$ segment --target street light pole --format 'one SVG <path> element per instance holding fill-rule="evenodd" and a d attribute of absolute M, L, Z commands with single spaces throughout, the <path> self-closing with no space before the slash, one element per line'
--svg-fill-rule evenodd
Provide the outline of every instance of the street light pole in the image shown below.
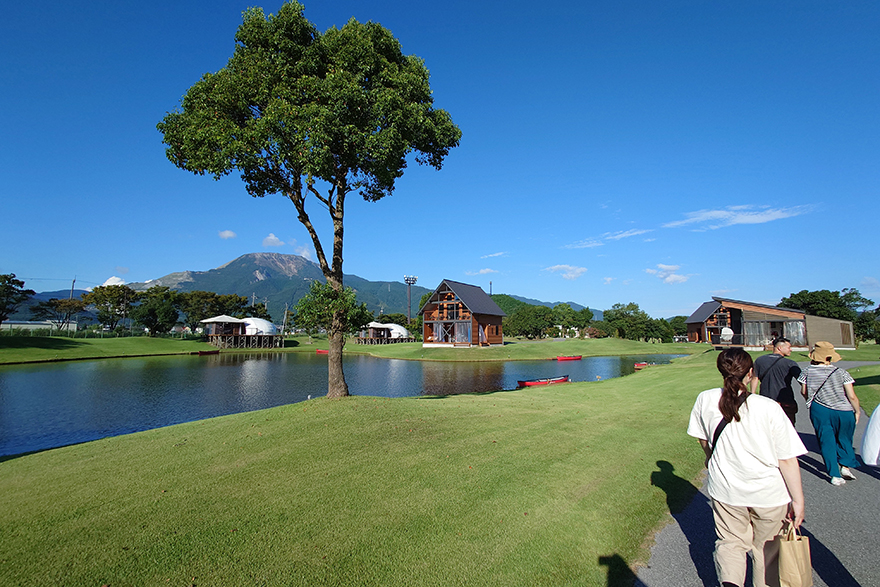
<path fill-rule="evenodd" d="M 408 313 L 407 311 L 408 324 L 412 322 L 411 317 L 411 286 L 417 282 L 418 276 L 404 276 L 404 280 L 407 285 L 408 293 Z"/>

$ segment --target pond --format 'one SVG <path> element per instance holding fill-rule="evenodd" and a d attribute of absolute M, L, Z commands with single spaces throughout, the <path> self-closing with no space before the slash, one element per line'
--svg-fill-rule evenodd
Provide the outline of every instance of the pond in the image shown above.
<path fill-rule="evenodd" d="M 195 420 L 289 404 L 327 394 L 327 357 L 301 353 L 237 353 L 198 357 L 186 356 L 133 358 L 0 367 L 0 456 L 36 451 Z M 592 357 L 577 361 L 464 362 L 460 363 L 392 360 L 357 355 L 344 357 L 345 375 L 352 395 L 404 397 L 482 392 L 516 388 L 517 380 L 569 375 L 573 381 L 597 381 L 634 373 L 634 362 L 667 363 L 678 355 L 646 355 L 619 357 Z"/>

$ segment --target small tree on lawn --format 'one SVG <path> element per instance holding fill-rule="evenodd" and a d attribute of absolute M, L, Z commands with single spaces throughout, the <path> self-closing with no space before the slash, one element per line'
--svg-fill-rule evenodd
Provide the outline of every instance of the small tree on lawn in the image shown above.
<path fill-rule="evenodd" d="M 341 321 L 341 329 L 344 334 L 350 334 L 362 329 L 373 320 L 373 314 L 369 311 L 364 303 L 358 305 L 355 292 L 352 288 L 345 288 L 338 290 L 329 285 L 313 281 L 307 294 L 299 300 L 290 314 L 291 321 L 299 328 L 303 328 L 310 334 L 320 329 L 328 330 L 335 321 Z"/>
<path fill-rule="evenodd" d="M 334 27 L 321 34 L 303 15 L 303 6 L 293 0 L 268 17 L 258 8 L 247 9 L 235 38 L 236 48 L 226 67 L 213 74 L 205 74 L 183 97 L 181 110 L 168 114 L 158 126 L 167 145 L 167 157 L 177 166 L 197 174 L 211 174 L 217 179 L 236 170 L 254 198 L 277 193 L 290 200 L 312 240 L 319 264 L 329 287 L 340 293 L 343 289 L 343 245 L 345 198 L 354 191 L 371 203 L 392 194 L 396 179 L 402 176 L 409 154 L 416 153 L 415 161 L 440 169 L 450 149 L 458 145 L 461 133 L 446 111 L 434 108 L 428 70 L 420 58 L 403 54 L 399 41 L 382 25 L 351 20 L 340 29 Z M 328 323 L 330 347 L 328 362 L 328 397 L 349 395 L 342 368 L 345 320 L 341 314 Z M 305 204 L 310 195 L 327 214 L 332 228 L 332 252 L 328 255 Z"/>
<path fill-rule="evenodd" d="M 151 337 L 161 334 L 166 334 L 177 324 L 179 317 L 178 310 L 176 306 L 176 294 L 167 287 L 161 286 L 153 286 L 141 294 L 141 303 L 132 309 L 132 315 L 134 319 L 148 330 Z"/>

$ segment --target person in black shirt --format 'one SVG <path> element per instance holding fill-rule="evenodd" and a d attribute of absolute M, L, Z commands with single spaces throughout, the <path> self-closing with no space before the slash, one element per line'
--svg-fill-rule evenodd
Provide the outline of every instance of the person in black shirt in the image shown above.
<path fill-rule="evenodd" d="M 801 371 L 796 362 L 788 358 L 791 353 L 791 344 L 788 338 L 780 337 L 773 341 L 774 353 L 756 358 L 754 363 L 755 377 L 751 381 L 751 392 L 755 393 L 760 380 L 760 395 L 768 397 L 778 402 L 794 426 L 798 408 L 791 384 L 800 375 Z"/>

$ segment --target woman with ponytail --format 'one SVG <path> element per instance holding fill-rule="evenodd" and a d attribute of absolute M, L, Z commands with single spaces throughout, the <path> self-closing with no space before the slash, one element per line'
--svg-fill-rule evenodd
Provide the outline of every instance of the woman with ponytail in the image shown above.
<path fill-rule="evenodd" d="M 723 386 L 700 392 L 690 416 L 688 434 L 698 439 L 705 453 L 708 470 L 708 492 L 711 498 L 716 531 L 715 563 L 719 579 L 724 587 L 744 587 L 747 555 L 751 556 L 753 565 L 753 586 L 778 585 L 778 543 L 773 541 L 787 517 L 796 528 L 804 519 L 804 500 L 797 457 L 808 452 L 777 401 L 748 393 L 748 383 L 753 376 L 751 356 L 743 350 L 734 348 L 723 351 L 718 356 L 717 367 L 723 378 Z"/>

